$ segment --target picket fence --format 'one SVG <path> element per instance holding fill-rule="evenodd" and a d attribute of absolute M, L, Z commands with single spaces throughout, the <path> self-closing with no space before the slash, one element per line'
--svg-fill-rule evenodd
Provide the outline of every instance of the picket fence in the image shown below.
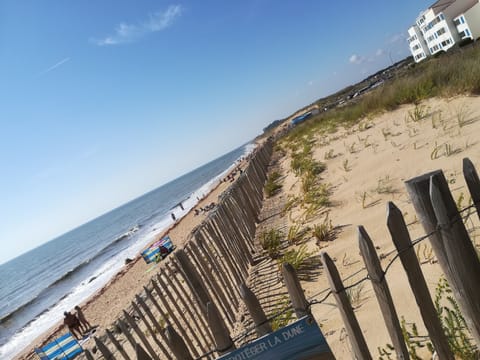
<path fill-rule="evenodd" d="M 86 351 L 83 356 L 89 359 L 211 359 L 234 350 L 238 345 L 230 335 L 234 330 L 238 308 L 243 300 L 254 323 L 257 337 L 272 332 L 272 327 L 255 294 L 246 286 L 249 268 L 253 265 L 255 227 L 262 204 L 263 188 L 272 151 L 272 140 L 256 151 L 244 173 L 222 198 L 217 207 L 202 224 L 196 228 L 184 249 L 180 249 L 165 261 L 161 270 L 135 299 L 112 326 L 115 331 L 106 330 L 104 334 L 95 338 L 97 354 Z M 359 248 L 368 274 L 362 281 L 370 280 L 398 360 L 410 358 L 385 275 L 394 261 L 400 260 L 406 273 L 423 321 L 439 359 L 453 360 L 454 356 L 442 327 L 413 246 L 428 238 L 439 264 L 452 289 L 475 343 L 480 346 L 480 261 L 450 191 L 443 172 L 439 170 L 410 179 L 405 183 L 410 197 L 426 235 L 412 242 L 402 213 L 392 201 L 388 203 L 387 225 L 397 253 L 384 269 L 367 232 L 363 226 L 358 227 Z M 322 303 L 330 294 L 334 296 L 350 341 L 353 357 L 357 359 L 373 359 L 345 290 L 359 283 L 345 287 L 334 263 L 326 252 L 321 252 L 322 265 L 331 286 L 323 300 L 307 300 L 294 269 L 288 263 L 282 266 L 282 276 L 297 318 L 310 314 L 312 304 Z M 480 218 L 480 180 L 470 159 L 463 159 L 463 173 L 474 204 L 467 209 L 475 208 Z"/>

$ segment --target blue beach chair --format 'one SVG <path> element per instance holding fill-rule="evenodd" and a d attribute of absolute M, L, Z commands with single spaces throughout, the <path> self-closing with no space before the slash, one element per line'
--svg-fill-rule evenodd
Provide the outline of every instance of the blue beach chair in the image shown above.
<path fill-rule="evenodd" d="M 169 236 L 165 236 L 159 241 L 150 246 L 148 249 L 144 250 L 141 254 L 143 258 L 147 264 L 154 262 L 158 262 L 161 260 L 169 253 L 173 251 L 174 246 Z M 163 247 L 167 249 L 168 253 L 163 255 L 161 252 L 159 247 Z"/>
<path fill-rule="evenodd" d="M 83 352 L 82 348 L 75 338 L 74 338 L 70 332 L 69 332 L 50 343 L 41 348 L 35 348 L 35 352 L 41 360 L 63 360 L 72 359 L 79 354 Z"/>

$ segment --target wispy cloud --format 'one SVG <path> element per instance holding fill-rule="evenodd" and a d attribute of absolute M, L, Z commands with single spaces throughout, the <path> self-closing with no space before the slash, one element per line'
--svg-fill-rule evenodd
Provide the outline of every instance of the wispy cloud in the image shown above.
<path fill-rule="evenodd" d="M 385 51 L 382 49 L 377 49 L 376 54 L 375 52 L 375 56 L 381 56 L 385 54 Z"/>
<path fill-rule="evenodd" d="M 38 76 L 44 75 L 58 68 L 70 60 L 70 56 L 59 61 L 53 65 L 48 68 L 44 70 L 39 73 L 38 72 Z"/>
<path fill-rule="evenodd" d="M 366 58 L 357 54 L 354 54 L 350 56 L 349 61 L 350 63 L 355 64 L 363 64 L 361 63 L 365 62 Z"/>
<path fill-rule="evenodd" d="M 151 33 L 162 31 L 172 25 L 177 18 L 182 14 L 184 8 L 180 5 L 171 5 L 164 11 L 160 11 L 149 15 L 147 19 L 139 23 L 135 24 L 120 23 L 115 29 L 114 33 L 100 39 L 92 39 L 92 42 L 99 46 L 104 46 L 115 45 L 133 42 Z"/>

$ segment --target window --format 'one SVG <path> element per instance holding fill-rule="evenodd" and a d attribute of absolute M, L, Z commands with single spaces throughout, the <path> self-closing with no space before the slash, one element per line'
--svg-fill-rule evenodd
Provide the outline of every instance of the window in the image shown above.
<path fill-rule="evenodd" d="M 454 24 L 455 26 L 459 26 L 461 23 L 459 18 L 458 18 L 454 20 Z"/>
<path fill-rule="evenodd" d="M 465 19 L 463 15 L 460 17 L 460 20 L 463 25 L 465 23 Z"/>
<path fill-rule="evenodd" d="M 442 35 L 443 34 L 446 32 L 445 28 L 442 28 L 437 31 L 438 36 Z"/>
<path fill-rule="evenodd" d="M 464 31 L 466 35 L 466 36 L 470 36 L 471 34 L 469 30 L 470 29 L 465 29 L 465 31 Z"/>

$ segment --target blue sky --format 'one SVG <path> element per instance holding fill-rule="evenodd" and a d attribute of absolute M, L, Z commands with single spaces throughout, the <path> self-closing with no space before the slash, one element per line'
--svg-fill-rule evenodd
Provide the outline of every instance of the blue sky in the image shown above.
<path fill-rule="evenodd" d="M 400 1 L 283 1 L 263 0 L 219 1 L 105 0 L 92 1 L 4 0 L 0 3 L 0 162 L 2 169 L 0 180 L 0 264 L 219 156 L 255 137 L 272 121 L 289 115 L 298 108 L 359 80 L 383 67 L 408 55 L 406 31 L 420 11 L 430 5 L 431 1 L 406 0 Z"/>

